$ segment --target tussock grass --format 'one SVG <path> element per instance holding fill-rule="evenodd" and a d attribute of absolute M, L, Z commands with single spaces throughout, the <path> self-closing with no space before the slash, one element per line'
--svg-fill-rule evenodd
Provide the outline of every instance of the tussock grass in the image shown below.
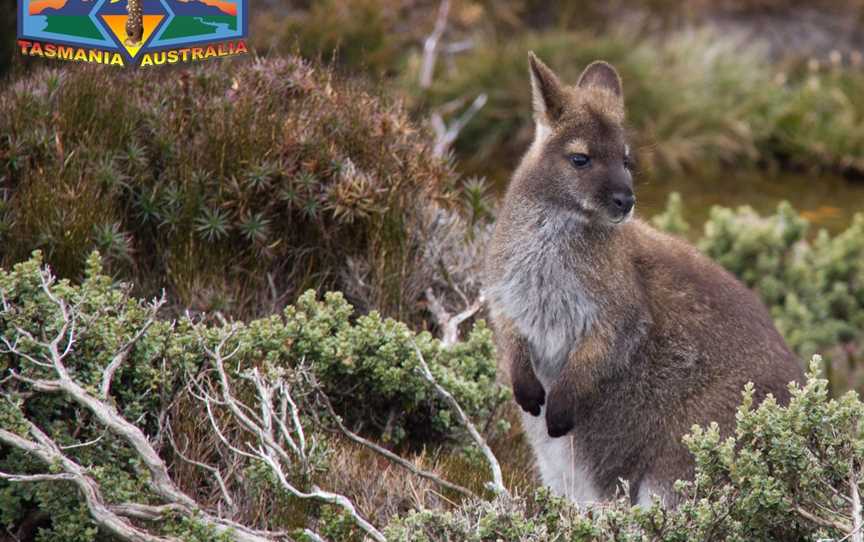
<path fill-rule="evenodd" d="M 472 171 L 510 170 L 532 137 L 530 94 L 526 71 L 526 52 L 532 50 L 554 67 L 565 81 L 573 83 L 586 64 L 599 57 L 616 65 L 624 80 L 629 125 L 639 149 L 639 167 L 647 174 L 677 174 L 728 167 L 778 166 L 797 169 L 834 171 L 854 175 L 864 174 L 864 102 L 864 74 L 858 66 L 849 66 L 853 59 L 840 56 L 833 64 L 813 62 L 810 68 L 784 71 L 770 62 L 761 48 L 733 36 L 720 36 L 708 31 L 675 32 L 665 39 L 644 36 L 636 27 L 596 35 L 585 32 L 548 32 L 522 35 L 501 42 L 490 40 L 456 62 L 453 68 L 440 76 L 429 96 L 432 105 L 483 92 L 489 95 L 489 103 L 462 132 L 456 144 L 457 153 Z"/>

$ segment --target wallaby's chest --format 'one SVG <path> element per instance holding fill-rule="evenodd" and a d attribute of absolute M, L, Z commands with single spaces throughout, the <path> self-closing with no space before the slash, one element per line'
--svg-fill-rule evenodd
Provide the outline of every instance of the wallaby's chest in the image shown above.
<path fill-rule="evenodd" d="M 545 388 L 555 380 L 568 355 L 589 330 L 597 318 L 598 307 L 580 275 L 580 265 L 572 249 L 551 231 L 537 231 L 530 241 L 521 243 L 507 252 L 497 280 L 488 286 L 487 291 L 492 307 L 512 321 L 531 346 L 535 372 Z"/>

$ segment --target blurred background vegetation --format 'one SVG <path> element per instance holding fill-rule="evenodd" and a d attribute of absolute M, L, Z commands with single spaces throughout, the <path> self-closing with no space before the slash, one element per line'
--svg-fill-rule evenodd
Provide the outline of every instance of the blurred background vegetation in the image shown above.
<path fill-rule="evenodd" d="M 864 0 L 588 1 L 401 0 L 256 1 L 251 7 L 250 57 L 139 73 L 23 59 L 6 38 L 0 45 L 0 267 L 10 269 L 37 250 L 59 276 L 81 280 L 91 251 L 97 248 L 112 279 L 132 283 L 136 297 L 167 293 L 166 318 L 191 310 L 214 320 L 263 318 L 294 304 L 304 290 L 340 290 L 361 316 L 374 312 L 403 321 L 411 331 L 441 333 L 441 313 L 456 314 L 479 296 L 479 270 L 499 199 L 532 133 L 526 56 L 531 49 L 571 83 L 590 60 L 611 61 L 622 73 L 637 164 L 638 213 L 661 228 L 686 237 L 761 294 L 782 333 L 803 359 L 822 352 L 833 392 L 864 388 L 864 47 Z M 477 409 L 512 487 L 530 488 L 529 451 L 520 443 L 512 405 L 493 409 L 494 402 Z M 415 451 L 454 481 L 481 487 L 475 463 L 451 450 Z M 367 434 L 384 435 L 389 446 L 418 431 L 411 419 L 400 421 L 364 412 Z M 364 505 L 374 511 L 415 491 L 391 472 Z M 376 467 L 375 458 L 341 443 L 331 461 L 342 471 L 364 473 Z M 474 340 L 485 379 L 495 358 L 483 327 Z M 394 354 L 358 343 L 357 351 L 389 363 Z M 391 400 L 390 412 L 416 407 L 414 398 Z M 14 19 L 0 18 L 4 36 L 12 36 Z M 358 483 L 342 490 L 355 497 L 369 490 Z M 336 363 L 329 376 L 342 383 L 345 369 Z M 364 394 L 381 393 L 372 383 Z"/>

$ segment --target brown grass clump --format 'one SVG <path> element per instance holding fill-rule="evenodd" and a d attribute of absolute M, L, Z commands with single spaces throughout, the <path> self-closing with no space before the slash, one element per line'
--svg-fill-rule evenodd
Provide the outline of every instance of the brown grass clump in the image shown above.
<path fill-rule="evenodd" d="M 324 474 L 322 486 L 345 495 L 350 495 L 359 513 L 377 525 L 385 525 L 396 517 L 415 509 L 440 509 L 452 501 L 444 493 L 441 488 L 431 481 L 416 476 L 366 448 L 342 441 L 334 446 L 329 461 L 330 469 Z M 446 473 L 442 473 L 441 460 L 421 453 L 409 458 L 416 467 L 446 477 Z"/>
<path fill-rule="evenodd" d="M 7 267 L 40 248 L 53 268 L 65 277 L 79 275 L 86 253 L 99 247 L 116 275 L 134 281 L 140 293 L 149 295 L 164 287 L 181 306 L 251 316 L 271 311 L 305 288 L 338 289 L 343 288 L 347 260 L 363 263 L 366 298 L 351 300 L 362 308 L 374 307 L 391 316 L 412 320 L 424 281 L 416 277 L 423 244 L 410 237 L 420 206 L 451 203 L 456 177 L 449 163 L 431 157 L 426 136 L 410 123 L 401 106 L 334 77 L 330 72 L 293 56 L 285 59 L 244 61 L 160 72 L 117 72 L 81 67 L 39 71 L 0 92 L 0 264 Z"/>

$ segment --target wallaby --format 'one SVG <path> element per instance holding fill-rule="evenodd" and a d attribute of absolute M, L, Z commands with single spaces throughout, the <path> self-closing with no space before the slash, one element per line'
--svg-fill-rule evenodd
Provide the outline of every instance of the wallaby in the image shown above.
<path fill-rule="evenodd" d="M 718 423 L 726 435 L 734 428 L 735 415 L 745 383 L 753 381 L 757 403 L 770 393 L 781 403 L 789 401 L 788 382 L 804 380 L 799 361 L 784 342 L 759 298 L 731 275 L 686 242 L 660 232 L 632 217 L 635 204 L 629 152 L 624 129 L 624 103 L 620 77 L 614 68 L 601 60 L 586 67 L 575 86 L 566 86 L 532 53 L 529 57 L 536 131 L 534 140 L 512 177 L 496 226 L 486 265 L 486 291 L 502 362 L 509 367 L 515 399 L 522 409 L 523 427 L 535 453 L 542 481 L 556 492 L 582 503 L 612 498 L 620 488 L 619 480 L 628 480 L 632 503 L 647 504 L 656 493 L 667 506 L 675 506 L 674 481 L 693 477 L 693 460 L 681 440 L 694 424 Z"/>

